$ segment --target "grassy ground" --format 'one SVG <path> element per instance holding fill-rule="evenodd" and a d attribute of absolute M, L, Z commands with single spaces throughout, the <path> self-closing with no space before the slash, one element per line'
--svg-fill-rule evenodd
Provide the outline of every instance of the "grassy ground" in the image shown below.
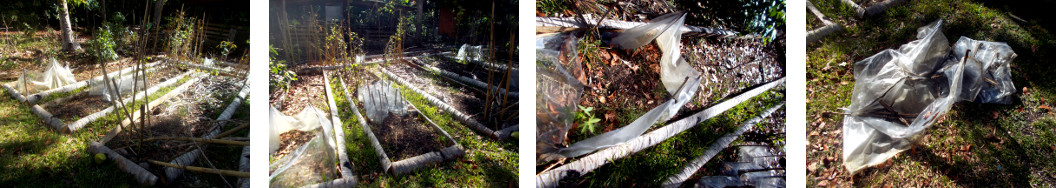
<path fill-rule="evenodd" d="M 1053 142 L 1056 138 L 1056 131 L 1050 126 L 1056 123 L 1056 119 L 1048 109 L 1056 91 L 1056 82 L 1051 75 L 1055 67 L 1047 60 L 1054 44 L 1054 37 L 1049 30 L 1052 24 L 1028 11 L 1031 5 L 997 4 L 999 3 L 944 0 L 913 1 L 892 8 L 874 18 L 858 19 L 853 17 L 853 11 L 835 0 L 811 1 L 831 19 L 844 25 L 846 29 L 807 46 L 808 56 L 807 71 L 808 117 L 807 185 L 854 186 L 986 186 L 1008 187 L 1051 186 L 1056 182 L 1056 161 L 1052 160 L 1056 152 Z M 849 104 L 854 82 L 853 75 L 853 64 L 884 49 L 893 48 L 915 39 L 916 29 L 938 19 L 947 20 L 942 30 L 952 44 L 961 36 L 982 40 L 1007 42 L 1019 56 L 1012 64 L 1012 77 L 1017 89 L 1016 98 L 1012 105 L 988 105 L 965 102 L 956 104 L 946 118 L 922 134 L 912 150 L 904 152 L 878 167 L 866 169 L 854 176 L 847 173 L 842 163 L 841 143 L 842 115 L 834 115 Z M 809 15 L 808 24 L 816 24 L 813 15 Z"/>
<path fill-rule="evenodd" d="M 346 137 L 349 159 L 358 178 L 360 186 L 377 187 L 403 186 L 408 187 L 506 187 L 517 186 L 517 142 L 500 142 L 481 136 L 458 121 L 454 117 L 429 103 L 421 96 L 416 94 L 404 87 L 398 87 L 405 98 L 413 104 L 430 119 L 454 137 L 456 141 L 462 145 L 466 151 L 466 155 L 458 159 L 444 162 L 433 167 L 428 167 L 406 174 L 395 176 L 381 171 L 379 159 L 353 112 L 348 108 L 349 104 L 339 83 L 332 76 L 331 84 L 342 121 Z M 352 84 L 350 80 L 345 80 L 346 84 Z"/>

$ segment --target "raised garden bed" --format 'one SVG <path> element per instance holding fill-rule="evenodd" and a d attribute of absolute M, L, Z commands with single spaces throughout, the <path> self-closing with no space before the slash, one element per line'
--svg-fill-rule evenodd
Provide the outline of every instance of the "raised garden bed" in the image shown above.
<path fill-rule="evenodd" d="M 126 119 L 100 140 L 92 143 L 90 149 L 95 153 L 102 153 L 117 163 L 120 168 L 134 176 L 140 183 L 152 185 L 161 177 L 166 177 L 162 182 L 171 182 L 182 174 L 184 168 L 194 168 L 198 166 L 236 168 L 240 170 L 220 170 L 223 175 L 234 176 L 230 180 L 216 177 L 214 181 L 227 181 L 228 184 L 238 182 L 234 177 L 248 177 L 248 168 L 240 168 L 249 160 L 240 160 L 238 164 L 213 164 L 215 160 L 203 163 L 194 163 L 204 152 L 212 155 L 218 153 L 232 156 L 210 156 L 219 159 L 246 158 L 245 147 L 236 146 L 248 146 L 248 135 L 232 135 L 236 133 L 245 133 L 248 126 L 248 116 L 243 116 L 237 120 L 230 120 L 248 95 L 249 87 L 243 87 L 241 79 L 222 77 L 211 77 L 203 79 L 193 79 L 178 86 L 148 104 L 151 110 L 147 126 L 137 125 L 129 131 L 123 131 L 135 119 Z M 209 149 L 208 144 L 193 139 L 210 139 L 227 136 L 243 136 L 238 138 L 229 138 L 236 142 L 244 142 L 245 145 L 235 144 L 236 148 L 224 149 L 227 145 L 215 149 Z M 234 122 L 242 125 L 235 128 L 226 129 L 224 125 Z M 132 117 L 139 119 L 141 111 L 136 110 Z M 194 178 L 208 178 L 212 176 L 202 175 Z M 167 163 L 177 166 L 165 166 L 160 163 Z M 215 91 L 213 92 L 194 92 L 196 91 Z M 175 167 L 191 165 L 194 167 Z"/>
<path fill-rule="evenodd" d="M 411 112 L 406 115 L 391 115 L 384 120 L 371 120 L 363 117 L 359 112 L 366 110 L 364 105 L 358 104 L 358 100 L 350 96 L 356 96 L 359 91 L 355 89 L 348 89 L 342 78 L 338 78 L 341 84 L 341 88 L 360 125 L 364 129 L 374 148 L 379 155 L 383 170 L 398 175 L 431 165 L 463 156 L 465 152 L 461 145 L 444 130 L 423 114 L 409 101 L 403 100 L 403 103 L 411 108 Z M 379 77 L 364 74 L 359 76 L 357 82 L 349 86 L 357 88 L 379 80 Z"/>

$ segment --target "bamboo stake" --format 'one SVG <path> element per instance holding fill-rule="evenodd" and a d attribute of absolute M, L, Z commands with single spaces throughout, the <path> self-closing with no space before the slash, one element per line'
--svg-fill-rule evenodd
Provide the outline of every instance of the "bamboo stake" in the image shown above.
<path fill-rule="evenodd" d="M 174 168 L 179 168 L 184 170 L 202 173 L 208 173 L 234 177 L 243 178 L 249 178 L 249 172 L 244 172 L 229 170 L 224 170 L 212 168 L 207 168 L 192 166 L 182 166 L 164 162 L 153 160 L 148 160 L 149 163 L 162 166 Z"/>
<path fill-rule="evenodd" d="M 173 140 L 188 141 L 205 143 L 218 144 L 232 145 L 245 146 L 249 146 L 249 142 L 234 141 L 221 139 L 198 138 L 192 137 L 176 137 L 165 136 L 159 137 L 148 138 L 144 141 L 168 140 Z"/>

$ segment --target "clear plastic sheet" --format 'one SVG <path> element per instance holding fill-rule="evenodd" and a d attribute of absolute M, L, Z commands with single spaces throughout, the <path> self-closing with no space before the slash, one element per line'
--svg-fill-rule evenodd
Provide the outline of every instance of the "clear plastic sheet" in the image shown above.
<path fill-rule="evenodd" d="M 338 162 L 335 145 L 333 141 L 332 124 L 327 118 L 327 114 L 313 106 L 308 105 L 294 116 L 285 116 L 272 105 L 269 112 L 271 129 L 269 143 L 270 151 L 275 153 L 280 142 L 279 134 L 293 130 L 297 130 L 316 134 L 313 139 L 282 158 L 272 163 L 269 168 L 271 172 L 269 179 L 272 186 L 285 187 L 299 187 L 332 180 L 339 178 Z"/>
<path fill-rule="evenodd" d="M 961 92 L 960 99 L 964 101 L 975 101 L 985 103 L 1011 104 L 1012 100 L 1012 96 L 1015 92 L 1015 87 L 1011 81 L 1010 64 L 1017 55 L 1010 46 L 1003 42 L 997 42 L 981 41 L 962 36 L 953 46 L 952 59 L 961 60 L 965 55 L 965 51 L 971 50 L 971 54 L 965 62 L 963 85 Z"/>
<path fill-rule="evenodd" d="M 910 139 L 930 126 L 949 111 L 953 103 L 959 100 L 964 67 L 957 58 L 946 58 L 950 51 L 949 43 L 941 31 L 943 21 L 939 20 L 919 29 L 916 40 L 903 45 L 897 50 L 886 50 L 856 63 L 854 68 L 855 84 L 850 106 L 846 110 L 847 114 L 843 122 L 843 148 L 844 166 L 853 173 L 863 168 L 881 163 L 910 147 Z"/>
<path fill-rule="evenodd" d="M 283 114 L 273 106 L 271 106 L 269 111 L 270 127 L 269 149 L 270 153 L 276 152 L 279 148 L 278 147 L 281 142 L 280 138 L 280 134 L 284 133 L 291 130 L 296 130 L 308 132 L 317 129 L 317 128 L 330 126 L 330 122 L 326 118 L 326 113 L 310 105 L 303 109 L 294 116 L 286 116 Z"/>
<path fill-rule="evenodd" d="M 408 108 L 406 105 L 402 96 L 396 88 L 392 87 L 392 83 L 386 80 L 380 80 L 358 88 L 357 96 L 358 100 L 362 102 L 368 118 L 374 123 L 382 123 L 390 114 L 402 116 L 408 114 Z"/>
<path fill-rule="evenodd" d="M 676 12 L 661 16 L 648 24 L 636 27 L 622 33 L 612 41 L 618 46 L 623 47 L 645 46 L 640 40 L 647 39 L 655 39 L 663 54 L 660 62 L 661 72 L 661 81 L 668 92 L 674 97 L 639 117 L 628 125 L 575 143 L 566 148 L 561 149 L 560 153 L 566 157 L 575 157 L 590 153 L 597 150 L 617 145 L 639 136 L 654 124 L 669 120 L 690 100 L 700 87 L 700 73 L 698 72 L 681 58 L 680 42 L 682 25 L 684 21 L 685 13 Z"/>
<path fill-rule="evenodd" d="M 460 61 L 465 61 L 469 60 L 476 61 L 483 61 L 487 58 L 483 57 L 487 54 L 483 53 L 482 46 L 471 46 L 467 44 L 463 44 L 456 55 L 456 59 Z"/>
<path fill-rule="evenodd" d="M 697 187 L 714 188 L 739 187 L 745 186 L 738 178 L 729 176 L 707 176 L 702 178 L 697 182 Z"/>
<path fill-rule="evenodd" d="M 117 100 L 117 96 L 121 96 L 132 90 L 137 88 L 141 90 L 141 91 L 147 89 L 145 86 L 146 84 L 144 81 L 135 79 L 135 74 L 130 74 L 123 77 L 112 77 L 108 78 L 113 82 L 106 82 L 103 80 L 98 80 L 100 81 L 90 83 L 89 94 L 103 96 L 105 101 L 110 102 Z M 111 91 L 110 83 L 115 85 L 117 90 Z M 139 87 L 135 87 L 136 84 Z"/>
<path fill-rule="evenodd" d="M 537 109 L 537 160 L 542 161 L 548 161 L 564 157 L 556 153 L 562 146 L 574 119 L 575 114 L 578 109 L 577 105 L 585 86 L 573 76 L 574 73 L 566 69 L 562 64 L 579 64 L 573 60 L 577 57 L 575 49 L 576 38 L 567 34 L 561 34 L 537 38 L 537 94 L 536 101 L 540 105 Z"/>
<path fill-rule="evenodd" d="M 339 178 L 338 162 L 336 152 L 333 148 L 326 140 L 327 136 L 319 131 L 315 131 L 316 135 L 312 140 L 277 161 L 270 167 L 272 171 L 269 180 L 272 187 L 300 187 L 333 180 Z"/>
<path fill-rule="evenodd" d="M 16 80 L 14 88 L 20 92 L 26 92 L 22 95 L 28 95 L 37 92 L 61 87 L 76 82 L 75 78 L 68 66 L 64 66 L 59 63 L 53 58 L 51 58 L 49 66 L 42 72 L 27 72 L 21 76 Z"/>

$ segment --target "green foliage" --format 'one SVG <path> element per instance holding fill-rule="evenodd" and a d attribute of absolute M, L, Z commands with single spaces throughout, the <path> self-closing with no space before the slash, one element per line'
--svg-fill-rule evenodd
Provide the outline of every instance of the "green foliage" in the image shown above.
<path fill-rule="evenodd" d="M 103 62 L 116 60 L 118 56 L 114 50 L 116 45 L 110 30 L 109 26 L 103 26 L 98 29 L 93 39 L 89 40 L 85 48 L 88 54 L 95 58 L 98 61 L 103 61 Z"/>
<path fill-rule="evenodd" d="M 592 107 L 586 107 L 577 105 L 581 112 L 576 114 L 576 120 L 581 122 L 579 126 L 581 134 L 589 132 L 591 134 L 595 133 L 596 128 L 596 124 L 601 120 L 596 118 L 595 118 L 592 112 L 594 108 Z"/>
<path fill-rule="evenodd" d="M 193 55 L 190 50 L 193 45 L 192 37 L 196 34 L 196 19 L 192 17 L 186 17 L 184 12 L 181 11 L 174 13 L 174 16 L 167 17 L 166 20 L 168 21 L 167 28 L 171 30 L 171 32 L 167 40 L 170 55 L 177 56 L 182 56 Z"/>
<path fill-rule="evenodd" d="M 278 52 L 274 49 L 272 45 L 269 45 L 269 50 L 271 54 L 271 61 L 269 61 L 269 92 L 273 92 L 279 89 L 287 89 L 289 82 L 297 80 L 296 75 L 293 71 L 289 71 L 285 61 L 275 61 L 274 57 L 278 55 Z"/>
<path fill-rule="evenodd" d="M 124 16 L 121 12 L 115 12 L 113 16 L 108 20 L 103 23 L 104 27 L 108 30 L 111 35 L 113 41 L 116 45 L 114 50 L 124 53 L 128 53 L 135 49 L 133 47 L 138 35 L 128 27 L 124 24 L 126 20 Z"/>
<path fill-rule="evenodd" d="M 237 44 L 236 46 L 233 42 L 228 41 L 224 40 L 226 41 L 221 41 L 217 46 L 221 51 L 222 56 L 223 56 L 226 58 L 233 50 L 237 48 Z"/>
<path fill-rule="evenodd" d="M 35 33 L 37 29 L 32 25 L 31 25 L 27 22 L 23 22 L 20 29 L 22 30 L 22 37 L 24 37 L 26 39 L 31 39 L 36 38 L 36 34 Z"/>

